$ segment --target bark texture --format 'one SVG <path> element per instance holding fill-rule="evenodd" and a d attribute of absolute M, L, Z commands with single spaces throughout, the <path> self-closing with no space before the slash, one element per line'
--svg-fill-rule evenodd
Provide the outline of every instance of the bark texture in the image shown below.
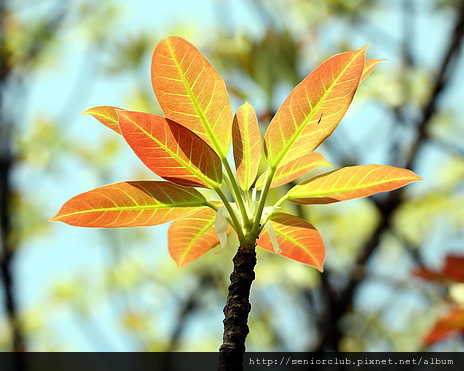
<path fill-rule="evenodd" d="M 234 265 L 234 269 L 230 277 L 231 283 L 228 290 L 228 295 L 224 311 L 225 316 L 223 342 L 219 350 L 219 371 L 223 371 L 242 370 L 243 355 L 245 351 L 245 340 L 249 330 L 247 322 L 251 306 L 249 299 L 251 285 L 255 277 L 254 268 L 256 264 L 256 252 L 254 243 L 240 245 L 233 261 Z"/>

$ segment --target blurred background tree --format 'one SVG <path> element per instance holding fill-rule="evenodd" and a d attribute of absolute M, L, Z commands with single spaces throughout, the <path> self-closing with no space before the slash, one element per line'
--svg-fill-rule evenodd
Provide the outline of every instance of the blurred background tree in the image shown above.
<path fill-rule="evenodd" d="M 184 36 L 198 47 L 225 78 L 236 109 L 246 99 L 256 107 L 264 131 L 272 115 L 294 86 L 326 57 L 370 43 L 369 58 L 387 58 L 362 85 L 349 112 L 331 138 L 319 149 L 335 167 L 373 163 L 411 168 L 425 181 L 384 196 L 352 201 L 345 205 L 298 207 L 295 211 L 319 227 L 328 252 L 324 273 L 264 252 L 258 254 L 257 278 L 252 291 L 252 311 L 247 350 L 313 351 L 317 350 L 372 351 L 464 350 L 463 336 L 454 336 L 433 344 L 422 341 L 438 319 L 463 302 L 462 283 L 430 284 L 412 274 L 420 265 L 438 271 L 449 253 L 463 254 L 464 199 L 463 92 L 464 67 L 462 44 L 464 32 L 464 0 L 317 0 L 228 0 L 174 1 L 150 5 L 140 0 L 128 3 L 116 0 L 63 2 L 57 1 L 3 0 L 1 4 L 1 106 L 1 275 L 0 350 L 61 350 L 120 351 L 217 350 L 221 340 L 224 301 L 235 245 L 218 254 L 211 253 L 179 270 L 167 254 L 165 226 L 134 230 L 91 231 L 46 222 L 66 199 L 86 190 L 123 179 L 154 179 L 116 135 L 78 113 L 95 105 L 113 105 L 160 114 L 149 81 L 150 56 L 157 42 L 170 35 Z M 273 195 L 277 199 L 285 191 L 277 189 Z"/>

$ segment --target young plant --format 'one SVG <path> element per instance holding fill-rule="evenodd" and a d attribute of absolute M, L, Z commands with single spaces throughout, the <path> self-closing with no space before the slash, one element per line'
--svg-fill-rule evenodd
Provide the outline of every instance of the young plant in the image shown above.
<path fill-rule="evenodd" d="M 174 221 L 169 229 L 169 253 L 180 267 L 198 258 L 219 244 L 224 247 L 229 233 L 236 233 L 239 243 L 225 307 L 224 334 L 220 354 L 245 351 L 245 339 L 248 332 L 249 294 L 256 262 L 255 246 L 322 270 L 325 254 L 322 238 L 314 227 L 302 218 L 280 211 L 280 206 L 287 201 L 298 204 L 325 204 L 357 198 L 395 189 L 421 179 L 411 171 L 390 166 L 370 165 L 346 167 L 311 178 L 293 187 L 273 205 L 266 204 L 270 189 L 290 182 L 319 166 L 332 167 L 321 155 L 313 152 L 335 129 L 347 110 L 360 83 L 373 69 L 380 60 L 365 60 L 366 47 L 336 55 L 321 64 L 294 89 L 279 109 L 267 128 L 263 144 L 255 111 L 248 102 L 239 107 L 234 117 L 224 81 L 201 53 L 183 38 L 169 37 L 158 44 L 152 58 L 151 79 L 155 95 L 166 117 L 107 106 L 95 107 L 85 111 L 122 136 L 145 165 L 167 181 L 134 181 L 111 184 L 81 194 L 69 200 L 52 220 L 82 227 L 110 228 L 151 226 Z M 207 200 L 197 188 L 208 188 L 215 191 L 220 201 Z M 258 175 L 260 162 L 263 152 L 269 165 L 264 173 Z M 232 142 L 235 170 L 227 159 Z"/>

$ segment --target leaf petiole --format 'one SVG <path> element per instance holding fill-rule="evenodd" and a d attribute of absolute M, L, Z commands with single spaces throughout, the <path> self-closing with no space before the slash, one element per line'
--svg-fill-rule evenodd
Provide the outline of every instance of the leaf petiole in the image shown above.
<path fill-rule="evenodd" d="M 260 221 L 265 204 L 267 197 L 276 169 L 275 167 L 272 167 L 268 169 L 265 182 L 262 191 L 259 202 L 257 211 L 255 215 L 255 218 L 254 223 L 252 229 L 252 233 L 257 236 L 259 231 L 262 226 L 260 226 Z"/>
<path fill-rule="evenodd" d="M 206 201 L 208 202 L 204 205 L 210 207 L 212 209 L 216 212 L 219 210 L 219 207 L 208 201 Z M 234 224 L 231 218 L 230 217 L 226 217 L 226 219 L 230 225 L 233 225 Z"/>
<path fill-rule="evenodd" d="M 286 194 L 280 198 L 273 206 L 275 208 L 279 207 L 279 206 L 289 198 L 288 194 Z"/>
<path fill-rule="evenodd" d="M 240 241 L 244 241 L 245 239 L 240 222 L 229 201 L 223 192 L 219 187 L 215 187 L 212 189 L 214 189 L 223 202 L 232 220 L 232 226 L 233 226 L 235 231 L 236 231 Z"/>
<path fill-rule="evenodd" d="M 288 199 L 288 194 L 286 194 L 278 200 L 273 206 L 273 209 L 275 209 L 279 208 L 280 205 Z M 272 217 L 273 213 L 269 213 L 263 221 L 262 220 L 261 226 L 258 230 L 258 234 L 263 229 L 266 224 L 270 219 Z"/>
<path fill-rule="evenodd" d="M 238 184 L 233 174 L 230 166 L 226 158 L 223 158 L 222 161 L 226 171 L 226 174 L 223 174 L 224 178 L 230 189 L 239 208 L 244 226 L 247 230 L 250 226 L 250 222 L 247 214 L 242 195 L 239 189 Z"/>

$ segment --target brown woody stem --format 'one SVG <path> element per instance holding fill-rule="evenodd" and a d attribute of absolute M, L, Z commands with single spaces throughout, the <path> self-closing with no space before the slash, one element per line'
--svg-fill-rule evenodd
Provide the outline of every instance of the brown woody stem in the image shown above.
<path fill-rule="evenodd" d="M 249 330 L 247 322 L 249 313 L 251 309 L 251 305 L 249 301 L 250 290 L 252 282 L 255 278 L 254 268 L 256 264 L 256 258 L 255 243 L 242 243 L 239 247 L 237 252 L 233 260 L 234 265 L 234 269 L 230 277 L 231 282 L 226 303 L 224 310 L 225 318 L 223 322 L 224 326 L 223 343 L 219 349 L 219 364 L 218 371 L 242 370 L 243 355 L 245 351 L 245 340 Z"/>

